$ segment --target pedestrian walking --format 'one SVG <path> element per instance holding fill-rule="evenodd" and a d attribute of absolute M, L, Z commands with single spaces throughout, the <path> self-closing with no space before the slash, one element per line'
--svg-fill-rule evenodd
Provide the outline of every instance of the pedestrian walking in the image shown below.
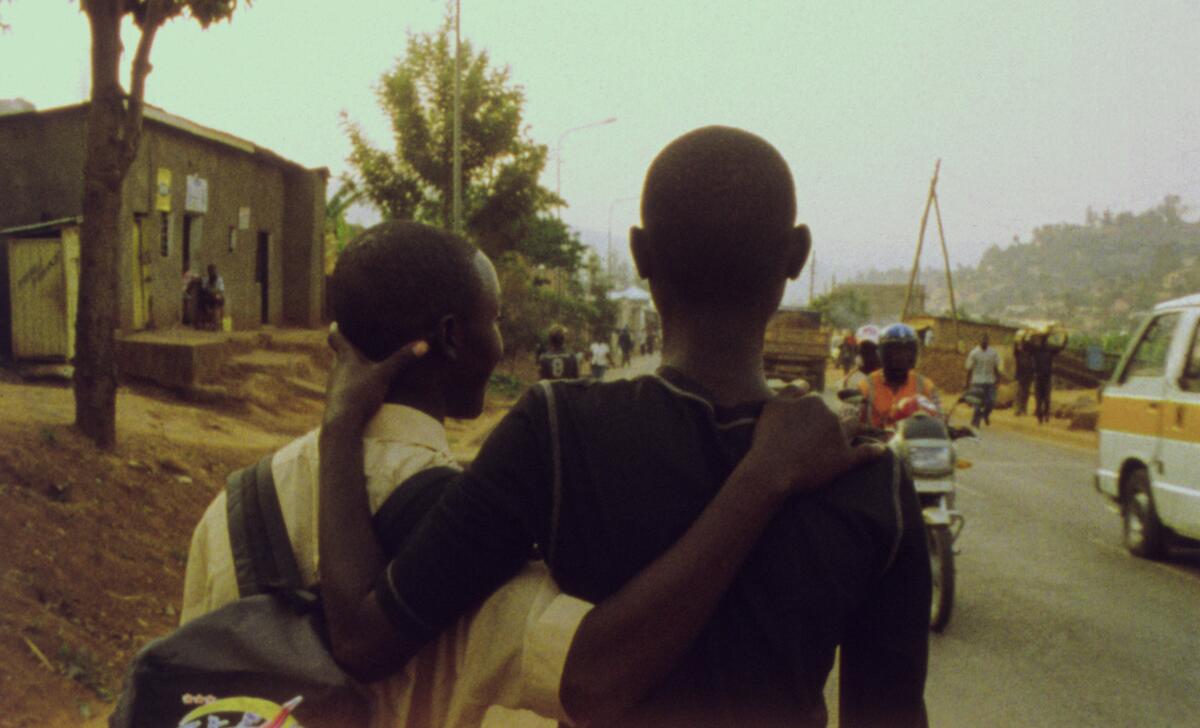
<path fill-rule="evenodd" d="M 618 337 L 618 343 L 621 353 L 621 367 L 626 368 L 630 365 L 632 352 L 634 347 L 634 343 L 632 335 L 627 325 L 621 331 Z"/>
<path fill-rule="evenodd" d="M 539 355 L 538 361 L 539 367 L 539 377 L 546 380 L 563 379 L 575 379 L 579 377 L 578 360 L 574 352 L 569 351 L 566 346 L 566 329 L 560 325 L 553 325 L 550 330 L 548 336 L 548 349 Z"/>
<path fill-rule="evenodd" d="M 609 345 L 602 337 L 598 337 L 590 346 L 590 372 L 593 379 L 602 380 L 608 367 L 613 364 L 613 359 Z"/>
<path fill-rule="evenodd" d="M 978 400 L 975 406 L 972 422 L 972 427 L 979 427 L 981 423 L 990 425 L 990 415 L 995 403 L 996 389 L 999 376 L 999 354 L 989 346 L 989 337 L 986 333 L 981 336 L 979 344 L 969 354 L 965 364 L 968 393 L 974 395 Z"/>

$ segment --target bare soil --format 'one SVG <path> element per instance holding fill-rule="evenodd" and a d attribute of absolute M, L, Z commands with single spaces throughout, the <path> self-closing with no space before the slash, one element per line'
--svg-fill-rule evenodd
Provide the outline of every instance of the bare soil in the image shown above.
<path fill-rule="evenodd" d="M 183 401 L 153 386 L 124 386 L 118 395 L 119 445 L 111 454 L 98 451 L 72 430 L 73 399 L 66 383 L 25 383 L 0 373 L 0 601 L 0 727 L 101 725 L 133 654 L 148 641 L 170 631 L 177 623 L 185 564 L 192 529 L 228 474 L 319 424 L 328 357 L 324 349 L 324 332 L 290 332 L 272 349 L 241 354 L 227 371 L 232 392 L 210 404 Z M 473 423 L 448 423 L 452 445 L 459 456 L 469 458 L 511 402 L 511 393 L 490 395 L 486 415 Z M 514 375 L 528 381 L 528 366 L 513 364 Z"/>

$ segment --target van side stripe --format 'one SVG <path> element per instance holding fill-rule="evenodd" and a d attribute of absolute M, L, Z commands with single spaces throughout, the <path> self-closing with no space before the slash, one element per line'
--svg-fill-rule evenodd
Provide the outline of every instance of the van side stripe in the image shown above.
<path fill-rule="evenodd" d="M 1190 443 L 1200 443 L 1200 403 L 1165 400 L 1146 397 L 1110 397 L 1106 395 L 1101 405 L 1097 430 L 1151 437 L 1161 437 L 1167 440 Z"/>

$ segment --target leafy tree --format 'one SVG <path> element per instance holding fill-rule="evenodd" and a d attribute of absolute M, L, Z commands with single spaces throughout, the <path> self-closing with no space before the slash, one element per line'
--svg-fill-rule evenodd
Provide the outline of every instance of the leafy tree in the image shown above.
<path fill-rule="evenodd" d="M 436 33 L 409 35 L 406 51 L 393 69 L 382 76 L 378 89 L 380 104 L 391 118 L 395 136 L 394 151 L 388 152 L 371 145 L 359 125 L 343 115 L 343 122 L 353 148 L 349 159 L 368 198 L 388 219 L 409 219 L 446 228 L 452 228 L 454 47 L 452 19 L 449 15 Z M 465 39 L 461 44 L 461 147 L 463 190 L 463 217 L 466 230 L 494 260 L 506 252 L 520 250 L 522 242 L 538 224 L 539 212 L 550 209 L 559 199 L 537 183 L 547 158 L 547 147 L 533 143 L 522 125 L 523 89 L 511 83 L 509 68 L 492 68 L 486 51 L 476 51 Z"/>
<path fill-rule="evenodd" d="M 816 298 L 812 301 L 811 308 L 821 312 L 823 321 L 837 328 L 844 329 L 855 329 L 867 322 L 869 315 L 869 305 L 856 293 L 852 289 L 841 288 Z"/>
<path fill-rule="evenodd" d="M 337 255 L 341 253 L 356 232 L 355 226 L 347 221 L 345 217 L 346 210 L 363 196 L 363 192 L 357 188 L 353 180 L 344 179 L 336 191 L 327 201 L 325 208 L 325 225 L 326 233 L 332 235 L 335 242 Z"/>
<path fill-rule="evenodd" d="M 587 248 L 580 240 L 578 234 L 570 230 L 561 220 L 547 216 L 539 216 L 529 223 L 526 234 L 518 241 L 516 250 L 533 265 L 543 265 L 550 268 L 558 268 L 572 272 L 578 271 L 583 263 Z"/>
<path fill-rule="evenodd" d="M 82 210 L 81 247 L 74 384 L 76 428 L 102 448 L 113 448 L 116 438 L 116 379 L 114 331 L 117 327 L 119 224 L 122 185 L 138 149 L 141 137 L 146 79 L 151 70 L 150 55 L 158 31 L 167 22 L 179 16 L 189 16 L 203 27 L 233 16 L 238 0 L 81 0 L 81 8 L 87 17 L 91 33 L 91 95 L 88 113 Z M 121 86 L 121 23 L 129 15 L 141 32 L 130 65 L 130 90 Z"/>

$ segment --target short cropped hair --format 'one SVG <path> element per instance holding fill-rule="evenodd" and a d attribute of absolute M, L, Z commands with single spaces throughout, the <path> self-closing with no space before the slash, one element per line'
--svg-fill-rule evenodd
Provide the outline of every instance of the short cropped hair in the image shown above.
<path fill-rule="evenodd" d="M 684 299 L 694 302 L 724 302 L 743 298 L 778 280 L 783 270 L 785 245 L 796 218 L 795 190 L 792 175 L 782 155 L 768 142 L 744 130 L 711 125 L 686 134 L 665 147 L 650 165 L 644 184 L 641 210 L 643 226 L 656 250 L 656 274 Z"/>
<path fill-rule="evenodd" d="M 354 345 L 375 361 L 383 359 L 410 341 L 431 336 L 439 322 L 445 315 L 467 316 L 474 309 L 481 294 L 479 278 L 474 268 L 475 247 L 452 233 L 414 222 L 386 222 L 370 228 L 358 236 L 341 254 L 329 283 L 328 293 L 339 331 Z"/>

